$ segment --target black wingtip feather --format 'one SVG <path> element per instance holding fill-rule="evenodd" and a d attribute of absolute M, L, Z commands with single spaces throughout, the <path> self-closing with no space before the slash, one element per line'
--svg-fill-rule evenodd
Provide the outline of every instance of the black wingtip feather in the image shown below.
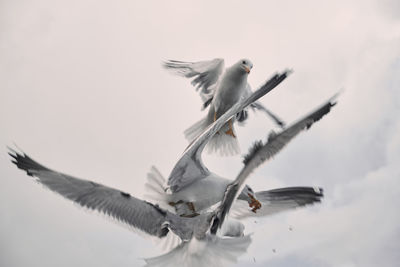
<path fill-rule="evenodd" d="M 22 152 L 18 152 L 10 148 L 7 149 L 11 150 L 7 153 L 15 160 L 11 160 L 11 162 L 15 164 L 18 168 L 25 171 L 28 175 L 32 176 L 32 171 L 49 170 L 49 169 L 33 160 L 29 156 Z"/>
<path fill-rule="evenodd" d="M 8 152 L 8 156 L 9 154 L 12 158 L 17 159 L 17 156 L 12 153 L 13 152 Z M 14 162 L 13 160 L 12 162 Z"/>
<path fill-rule="evenodd" d="M 132 197 L 131 196 L 129 193 L 123 192 L 121 191 L 120 193 L 123 197 L 128 198 Z"/>
<path fill-rule="evenodd" d="M 308 130 L 313 124 L 321 119 L 331 111 L 331 108 L 337 104 L 338 103 L 333 100 L 331 100 L 323 106 L 316 112 L 313 115 L 310 119 L 312 120 L 307 124 L 306 129 Z"/>
<path fill-rule="evenodd" d="M 283 201 L 290 200 L 297 202 L 299 206 L 309 205 L 317 202 L 317 203 L 321 202 L 324 196 L 324 192 L 322 188 L 314 187 L 286 187 L 288 188 L 283 188 L 271 190 L 264 192 L 257 192 L 256 194 L 257 198 L 265 198 L 269 200 L 275 200 L 275 201 L 279 200 Z"/>

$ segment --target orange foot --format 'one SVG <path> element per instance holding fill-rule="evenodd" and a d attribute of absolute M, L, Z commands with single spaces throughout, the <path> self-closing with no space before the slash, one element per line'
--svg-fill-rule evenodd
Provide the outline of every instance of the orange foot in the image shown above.
<path fill-rule="evenodd" d="M 231 135 L 232 137 L 236 138 L 235 133 L 234 135 L 232 124 L 232 120 L 229 120 L 228 125 L 229 125 L 229 129 L 225 132 L 227 135 Z"/>
<path fill-rule="evenodd" d="M 257 199 L 255 199 L 253 195 L 249 194 L 247 195 L 250 197 L 251 201 L 249 204 L 249 207 L 252 208 L 252 212 L 256 213 L 257 210 L 261 208 L 262 205 L 261 204 Z"/>

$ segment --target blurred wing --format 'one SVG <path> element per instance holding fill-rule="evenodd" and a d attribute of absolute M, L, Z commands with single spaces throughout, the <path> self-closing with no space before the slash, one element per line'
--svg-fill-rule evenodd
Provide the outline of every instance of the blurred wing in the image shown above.
<path fill-rule="evenodd" d="M 269 110 L 259 102 L 255 102 L 249 105 L 254 110 L 258 110 L 262 111 L 268 115 L 274 122 L 276 124 L 281 128 L 283 129 L 285 126 L 285 122 L 272 112 Z M 236 118 L 236 120 L 240 123 L 244 123 L 248 118 L 248 111 L 246 110 L 242 110 L 241 112 L 237 113 Z M 250 96 L 252 92 L 251 87 L 248 83 L 247 85 L 244 94 L 245 97 Z M 206 106 L 206 103 L 204 103 L 204 106 Z"/>
<path fill-rule="evenodd" d="M 236 198 L 237 194 L 244 184 L 245 181 L 250 174 L 254 170 L 263 163 L 278 153 L 296 136 L 302 131 L 311 127 L 313 123 L 317 122 L 319 120 L 325 115 L 330 112 L 331 108 L 336 104 L 335 100 L 339 94 L 337 94 L 326 103 L 303 119 L 277 134 L 270 134 L 268 140 L 265 144 L 261 141 L 255 143 L 250 149 L 249 153 L 245 156 L 243 161 L 245 165 L 235 180 L 227 187 L 223 200 L 218 209 L 218 218 L 212 230 L 216 232 L 218 227 L 222 225 L 224 219 L 231 207 L 233 202 Z"/>
<path fill-rule="evenodd" d="M 166 224 L 166 218 L 169 214 L 157 206 L 142 200 L 136 198 L 127 193 L 104 186 L 94 182 L 77 178 L 51 170 L 38 163 L 25 154 L 18 153 L 11 149 L 9 153 L 13 159 L 12 161 L 20 169 L 26 171 L 29 176 L 36 177 L 38 182 L 42 184 L 49 189 L 74 202 L 83 207 L 100 212 L 126 224 L 127 224 L 135 229 L 160 238 L 166 236 L 168 232 L 168 224 Z"/>
<path fill-rule="evenodd" d="M 219 78 L 224 68 L 224 59 L 217 58 L 209 61 L 188 62 L 169 60 L 163 63 L 163 67 L 175 74 L 188 78 L 194 78 L 191 82 L 194 87 L 196 87 L 196 91 L 200 89 L 200 95 L 203 101 L 207 101 L 211 97 L 213 96 L 215 89 L 215 85 Z"/>
<path fill-rule="evenodd" d="M 284 129 L 285 125 L 286 125 L 284 121 L 281 119 L 275 114 L 269 110 L 264 106 L 260 103 L 258 102 L 256 102 L 251 104 L 251 108 L 261 111 L 265 112 L 277 125 L 283 129 Z"/>
<path fill-rule="evenodd" d="M 233 106 L 212 124 L 198 137 L 189 145 L 180 159 L 177 163 L 169 176 L 168 183 L 170 189 L 173 193 L 177 192 L 195 181 L 207 177 L 210 173 L 208 169 L 203 164 L 201 156 L 203 150 L 207 143 L 214 135 L 217 132 L 221 129 L 230 118 L 246 107 L 266 94 L 278 85 L 289 75 L 290 71 L 286 71 L 281 74 L 276 74 L 261 87 L 247 98 L 242 100 Z"/>
<path fill-rule="evenodd" d="M 262 204 L 261 208 L 255 212 L 252 211 L 246 200 L 238 198 L 239 201 L 237 201 L 233 204 L 230 216 L 237 219 L 242 219 L 248 217 L 258 217 L 265 216 L 288 210 L 320 202 L 323 197 L 323 189 L 316 187 L 289 187 L 277 189 L 257 192 L 255 193 L 256 197 Z"/>
<path fill-rule="evenodd" d="M 233 238 L 227 237 L 222 237 L 207 235 L 204 239 L 198 240 L 194 238 L 188 242 L 184 242 L 182 243 L 174 249 L 167 253 L 153 258 L 149 258 L 145 259 L 146 263 L 145 267 L 173 267 L 177 266 L 204 267 L 219 267 L 229 265 L 237 262 L 238 258 L 246 252 L 252 240 L 250 235 L 247 235 Z"/>

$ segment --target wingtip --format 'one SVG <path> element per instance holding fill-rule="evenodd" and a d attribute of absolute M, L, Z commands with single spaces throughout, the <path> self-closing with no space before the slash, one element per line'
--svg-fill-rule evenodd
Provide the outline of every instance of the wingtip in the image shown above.
<path fill-rule="evenodd" d="M 9 156 L 10 156 L 15 159 L 17 159 L 17 154 L 14 152 L 7 152 Z"/>
<path fill-rule="evenodd" d="M 337 91 L 330 99 L 329 97 L 329 103 L 330 101 L 332 106 L 336 105 L 338 101 L 338 97 L 346 90 L 343 87 Z"/>
<path fill-rule="evenodd" d="M 318 196 L 323 197 L 324 195 L 324 191 L 322 187 L 314 187 L 314 189 L 313 187 L 314 191 Z"/>
<path fill-rule="evenodd" d="M 7 145 L 6 148 L 7 150 L 8 148 L 8 152 L 7 152 L 12 158 L 17 159 L 19 155 L 20 156 L 24 157 L 25 155 L 25 153 L 20 149 L 18 147 L 15 143 L 13 143 L 14 145 L 17 149 L 15 149 Z M 17 151 L 18 150 L 20 151 Z"/>
<path fill-rule="evenodd" d="M 288 68 L 284 70 L 284 72 L 286 75 L 287 76 L 291 75 L 294 71 L 292 68 Z"/>

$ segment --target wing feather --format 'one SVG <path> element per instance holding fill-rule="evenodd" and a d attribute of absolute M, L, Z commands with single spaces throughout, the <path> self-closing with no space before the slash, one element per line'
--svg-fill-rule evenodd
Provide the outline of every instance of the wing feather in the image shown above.
<path fill-rule="evenodd" d="M 186 220 L 168 212 L 163 210 L 157 206 L 145 201 L 136 198 L 127 193 L 87 180 L 76 178 L 47 168 L 32 159 L 28 155 L 11 150 L 8 154 L 13 158 L 12 162 L 29 175 L 35 177 L 37 181 L 49 189 L 74 202 L 85 208 L 97 211 L 111 217 L 147 234 L 161 238 L 167 235 L 168 231 L 168 224 L 174 224 L 174 229 L 183 234 L 178 235 L 182 238 L 187 238 L 188 230 L 188 226 Z"/>
<path fill-rule="evenodd" d="M 207 101 L 210 97 L 214 96 L 215 86 L 224 68 L 224 60 L 220 58 L 218 58 L 211 60 L 207 61 L 191 62 L 187 62 L 172 60 L 168 60 L 163 63 L 163 67 L 175 74 L 188 78 L 193 78 L 191 83 L 196 89 L 197 92 L 200 88 L 200 95 L 203 101 Z"/>

